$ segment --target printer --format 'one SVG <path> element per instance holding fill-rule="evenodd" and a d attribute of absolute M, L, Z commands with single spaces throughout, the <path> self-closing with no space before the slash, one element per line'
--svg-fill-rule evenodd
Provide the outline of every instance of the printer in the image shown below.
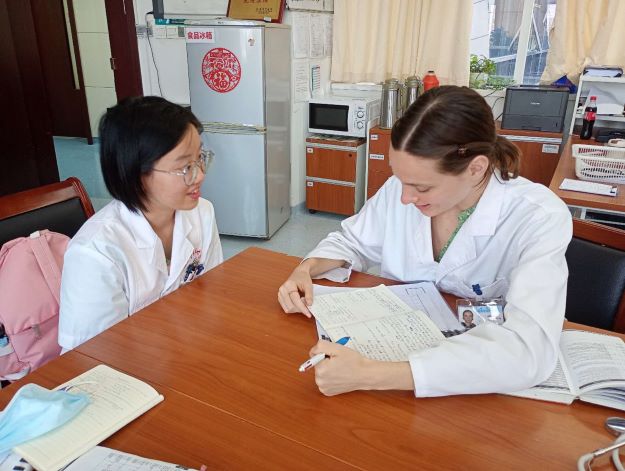
<path fill-rule="evenodd" d="M 547 132 L 563 132 L 565 117 L 569 94 L 569 89 L 565 87 L 522 85 L 507 87 L 501 125 L 501 129 L 533 130 Z"/>

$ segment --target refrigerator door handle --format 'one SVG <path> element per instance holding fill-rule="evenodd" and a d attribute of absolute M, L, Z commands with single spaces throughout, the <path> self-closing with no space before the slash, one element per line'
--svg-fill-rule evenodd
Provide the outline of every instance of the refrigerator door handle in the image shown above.
<path fill-rule="evenodd" d="M 206 132 L 228 134 L 266 134 L 267 128 L 264 126 L 245 124 L 235 123 L 209 122 L 202 122 L 203 130 Z"/>

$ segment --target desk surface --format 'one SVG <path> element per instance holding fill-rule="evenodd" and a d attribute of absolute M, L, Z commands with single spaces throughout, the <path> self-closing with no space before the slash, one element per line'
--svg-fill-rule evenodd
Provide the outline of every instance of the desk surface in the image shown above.
<path fill-rule="evenodd" d="M 304 469 L 314 471 L 327 468 L 332 470 L 353 469 L 344 463 L 218 409 L 166 386 L 151 383 L 166 399 L 148 412 L 103 442 L 101 445 L 147 457 L 185 465 L 198 469 L 205 463 L 209 470 L 217 469 L 276 470 L 276 462 L 286 469 Z M 101 362 L 76 352 L 72 351 L 33 373 L 23 380 L 2 391 L 0 395 L 0 408 L 4 408 L 14 391 L 25 382 L 33 382 L 48 388 L 52 388 L 92 368 Z"/>
<path fill-rule="evenodd" d="M 28 378 L 48 386 L 61 383 L 100 361 L 149 382 L 165 395 L 165 401 L 110 438 L 105 444 L 132 453 L 193 466 L 203 461 L 211 469 L 292 469 L 352 467 L 362 469 L 518 469 L 541 465 L 545 469 L 572 469 L 580 454 L 610 443 L 611 437 L 603 428 L 604 420 L 616 411 L 578 402 L 570 406 L 497 395 L 462 396 L 416 400 L 411 392 L 356 392 L 329 398 L 318 393 L 313 374 L 301 374 L 296 370 L 317 338 L 314 323 L 302 316 L 283 314 L 277 301 L 277 288 L 300 260 L 252 247 L 194 281 L 115 326 L 61 358 L 35 372 Z M 351 286 L 370 286 L 379 284 L 381 278 L 354 273 Z M 15 390 L 15 385 L 0 393 L 0 404 L 5 404 Z"/>
<path fill-rule="evenodd" d="M 613 197 L 570 191 L 559 190 L 559 187 L 564 178 L 577 179 L 575 172 L 575 160 L 572 156 L 572 144 L 581 144 L 602 145 L 592 140 L 582 140 L 577 136 L 570 136 L 569 140 L 563 145 L 563 149 L 556 169 L 550 184 L 549 188 L 557 195 L 568 205 L 579 206 L 589 208 L 602 209 L 621 212 L 625 212 L 625 185 L 615 185 L 619 187 L 618 195 Z"/>

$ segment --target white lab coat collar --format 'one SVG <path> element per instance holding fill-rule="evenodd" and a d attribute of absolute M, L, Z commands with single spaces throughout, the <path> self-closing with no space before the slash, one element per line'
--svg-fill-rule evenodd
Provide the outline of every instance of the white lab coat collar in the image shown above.
<path fill-rule="evenodd" d="M 134 238 L 137 248 L 144 252 L 146 258 L 149 264 L 153 264 L 160 271 L 166 274 L 168 272 L 164 254 L 162 243 L 141 211 L 136 213 L 131 211 L 124 205 L 120 203 L 120 216 L 126 223 Z M 180 247 L 179 251 L 173 250 L 169 275 L 165 289 L 167 290 L 170 285 L 177 279 L 182 270 L 186 268 L 186 264 L 193 252 L 193 245 L 188 239 L 188 234 L 192 231 L 193 227 L 188 219 L 184 217 L 182 211 L 176 211 L 175 215 L 173 239 L 172 247 L 176 248 Z"/>
<path fill-rule="evenodd" d="M 476 237 L 485 236 L 494 236 L 501 211 L 505 186 L 497 169 L 492 175 L 473 213 L 457 234 L 440 262 L 437 277 L 437 282 L 454 270 L 474 260 L 477 256 Z"/>
<path fill-rule="evenodd" d="M 141 211 L 133 212 L 128 209 L 123 203 L 119 202 L 119 211 L 120 217 L 132 234 L 137 248 L 147 250 L 154 249 L 158 241 L 158 237 Z"/>

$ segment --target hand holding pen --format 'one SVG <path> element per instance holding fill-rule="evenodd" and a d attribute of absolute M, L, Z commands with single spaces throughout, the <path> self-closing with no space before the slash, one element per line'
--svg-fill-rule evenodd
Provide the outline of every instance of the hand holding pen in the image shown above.
<path fill-rule="evenodd" d="M 320 363 L 320 362 L 326 358 L 326 353 L 320 353 L 315 355 L 304 362 L 299 368 L 299 372 L 304 372 Z M 340 339 L 335 343 L 345 346 L 350 339 L 350 337 L 344 337 Z"/>

